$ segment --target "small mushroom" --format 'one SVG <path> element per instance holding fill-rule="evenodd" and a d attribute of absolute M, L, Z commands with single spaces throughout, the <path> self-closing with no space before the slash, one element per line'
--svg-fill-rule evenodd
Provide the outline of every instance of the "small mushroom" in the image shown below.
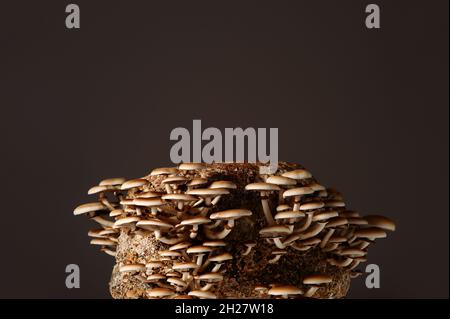
<path fill-rule="evenodd" d="M 222 239 L 226 237 L 230 233 L 234 226 L 235 220 L 243 217 L 252 215 L 252 211 L 245 209 L 231 209 L 214 213 L 209 216 L 211 220 L 227 221 L 227 223 L 223 226 L 223 230 L 219 232 L 214 232 L 213 230 L 206 228 L 204 230 L 206 237 L 210 239 Z"/>
<path fill-rule="evenodd" d="M 280 187 L 278 185 L 267 183 L 252 183 L 245 186 L 245 190 L 259 191 L 260 193 L 262 206 L 263 208 L 264 215 L 268 224 L 268 225 L 272 225 L 275 223 L 269 206 L 268 199 L 267 197 L 269 192 L 275 191 L 279 191 Z"/>
<path fill-rule="evenodd" d="M 371 226 L 377 227 L 379 228 L 390 231 L 394 231 L 396 230 L 396 226 L 394 222 L 390 219 L 386 217 L 378 215 L 369 215 L 364 217 L 370 227 Z"/>
<path fill-rule="evenodd" d="M 133 273 L 138 272 L 145 271 L 145 265 L 141 264 L 127 264 L 129 265 L 124 265 L 119 268 L 119 272 L 129 272 Z"/>
<path fill-rule="evenodd" d="M 290 285 L 285 285 L 279 286 L 277 285 L 268 290 L 268 295 L 276 296 L 280 296 L 283 298 L 287 298 L 292 295 L 300 295 L 304 293 L 300 288 Z"/>
<path fill-rule="evenodd" d="M 193 171 L 197 170 L 201 170 L 206 168 L 206 165 L 202 163 L 190 162 L 192 163 L 181 163 L 178 167 L 179 170 Z"/>
<path fill-rule="evenodd" d="M 312 174 L 309 172 L 303 169 L 297 169 L 295 170 L 286 172 L 282 174 L 282 176 L 297 180 L 300 180 L 312 178 Z"/>
<path fill-rule="evenodd" d="M 98 211 L 106 210 L 107 208 L 105 205 L 99 202 L 91 202 L 93 203 L 88 203 L 80 205 L 74 209 L 73 214 L 75 215 L 79 215 L 97 212 Z"/>
<path fill-rule="evenodd" d="M 204 200 L 205 204 L 208 208 L 212 203 L 212 199 L 217 196 L 229 194 L 229 190 L 228 189 L 220 188 L 210 189 L 212 188 L 195 188 L 197 189 L 193 189 L 186 191 L 186 194 L 191 195 L 195 195 L 200 197 Z"/>
<path fill-rule="evenodd" d="M 161 298 L 171 296 L 175 294 L 175 291 L 166 288 L 162 288 L 158 287 L 160 288 L 154 288 L 146 291 L 147 296 L 151 298 Z"/>
<path fill-rule="evenodd" d="M 283 197 L 285 198 L 294 197 L 294 206 L 293 211 L 298 211 L 300 207 L 300 201 L 302 197 L 306 195 L 311 194 L 314 192 L 312 188 L 306 187 L 299 187 L 295 188 L 289 189 L 283 192 Z"/>
<path fill-rule="evenodd" d="M 256 242 L 254 241 L 247 241 L 249 242 L 245 242 L 244 245 L 246 246 L 246 250 L 243 254 L 242 252 L 242 256 L 246 256 L 246 255 L 250 254 L 251 250 L 256 246 Z"/>
<path fill-rule="evenodd" d="M 283 255 L 287 253 L 285 250 L 274 250 L 271 254 L 275 256 L 269 260 L 268 263 L 273 264 L 277 262 L 281 257 Z"/>
<path fill-rule="evenodd" d="M 179 226 L 192 226 L 190 233 L 190 238 L 194 238 L 198 235 L 199 225 L 210 223 L 211 221 L 209 218 L 201 216 L 196 216 L 198 217 L 194 217 L 186 219 L 180 222 Z"/>
<path fill-rule="evenodd" d="M 207 291 L 199 290 L 193 290 L 188 293 L 189 296 L 193 296 L 202 299 L 216 299 L 217 297 L 216 295 L 211 292 Z"/>
<path fill-rule="evenodd" d="M 99 186 L 115 186 L 123 184 L 126 180 L 125 178 L 120 177 L 118 178 L 110 178 L 102 180 L 99 184 Z"/>
<path fill-rule="evenodd" d="M 332 282 L 332 280 L 331 276 L 322 274 L 317 274 L 313 275 L 310 275 L 305 277 L 303 281 L 303 284 L 308 285 L 310 285 L 310 288 L 306 291 L 305 296 L 306 297 L 313 297 L 321 285 L 324 285 Z"/>
<path fill-rule="evenodd" d="M 128 190 L 130 189 L 139 187 L 144 185 L 148 183 L 148 181 L 144 179 L 131 179 L 133 180 L 129 180 L 123 183 L 120 188 L 122 190 Z"/>

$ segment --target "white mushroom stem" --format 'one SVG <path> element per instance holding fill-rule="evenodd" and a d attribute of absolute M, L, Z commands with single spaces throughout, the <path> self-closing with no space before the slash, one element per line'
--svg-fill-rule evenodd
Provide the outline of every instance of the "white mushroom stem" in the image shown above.
<path fill-rule="evenodd" d="M 305 231 L 311 224 L 313 216 L 313 212 L 308 212 L 306 218 L 305 223 L 304 221 L 303 225 L 296 229 L 294 229 L 295 234 L 296 233 L 299 233 Z"/>
<path fill-rule="evenodd" d="M 222 265 L 222 263 L 219 263 L 215 264 L 211 271 L 214 272 L 218 272 L 220 269 Z"/>
<path fill-rule="evenodd" d="M 177 207 L 179 211 L 182 211 L 184 206 L 184 205 L 183 201 L 179 201 L 177 204 Z"/>
<path fill-rule="evenodd" d="M 299 211 L 300 207 L 300 202 L 301 196 L 295 196 L 294 198 L 294 202 L 293 211 Z"/>
<path fill-rule="evenodd" d="M 208 225 L 204 225 L 204 227 L 209 229 L 213 229 L 221 225 L 222 224 L 222 220 L 217 220 L 212 224 Z"/>
<path fill-rule="evenodd" d="M 309 288 L 306 292 L 304 296 L 306 297 L 310 297 L 309 298 L 313 296 L 317 291 L 320 288 L 316 286 L 313 286 Z"/>
<path fill-rule="evenodd" d="M 109 201 L 104 193 L 100 193 L 99 195 L 99 199 L 102 204 L 106 206 L 110 211 L 111 209 L 111 211 L 115 209 Z"/>
<path fill-rule="evenodd" d="M 169 194 L 173 193 L 172 192 L 172 190 L 169 184 L 165 184 L 166 193 Z"/>
<path fill-rule="evenodd" d="M 206 285 L 200 288 L 200 290 L 205 291 L 207 291 L 213 287 L 213 284 L 209 283 L 206 284 Z"/>
<path fill-rule="evenodd" d="M 227 224 L 224 226 L 222 231 L 218 232 L 214 232 L 211 230 L 207 228 L 204 229 L 204 233 L 208 239 L 222 239 L 226 237 L 231 231 L 234 226 L 234 220 L 228 220 Z"/>
<path fill-rule="evenodd" d="M 252 246 L 247 246 L 246 251 L 243 253 L 241 254 L 244 256 L 248 255 L 251 251 L 252 250 Z"/>
<path fill-rule="evenodd" d="M 193 226 L 190 233 L 190 238 L 193 239 L 197 236 L 199 227 L 198 225 L 193 225 Z"/>
<path fill-rule="evenodd" d="M 142 215 L 142 211 L 140 207 L 136 207 L 136 214 L 137 216 L 141 216 Z"/>
<path fill-rule="evenodd" d="M 215 197 L 211 202 L 212 205 L 216 205 L 219 201 L 221 199 L 221 195 L 219 195 Z"/>
<path fill-rule="evenodd" d="M 152 207 L 151 210 L 151 214 L 154 216 L 156 216 L 158 211 L 157 207 Z"/>
<path fill-rule="evenodd" d="M 194 203 L 192 207 L 197 207 L 198 206 L 204 202 L 204 200 L 205 199 L 201 198 L 196 202 Z"/>
<path fill-rule="evenodd" d="M 283 249 L 287 246 L 284 244 L 283 244 L 280 238 L 273 238 L 273 240 L 277 248 L 282 249 Z"/>
<path fill-rule="evenodd" d="M 201 266 L 203 262 L 203 258 L 205 254 L 200 254 L 197 256 L 196 263 L 199 267 Z"/>
<path fill-rule="evenodd" d="M 210 197 L 205 197 L 204 203 L 205 201 L 205 206 L 211 206 L 212 200 L 212 198 Z"/>
<path fill-rule="evenodd" d="M 264 214 L 267 222 L 269 226 L 275 224 L 272 214 L 270 209 L 266 192 L 261 192 L 261 201 Z"/>
<path fill-rule="evenodd" d="M 270 264 L 276 263 L 281 257 L 281 255 L 276 255 L 268 261 Z"/>

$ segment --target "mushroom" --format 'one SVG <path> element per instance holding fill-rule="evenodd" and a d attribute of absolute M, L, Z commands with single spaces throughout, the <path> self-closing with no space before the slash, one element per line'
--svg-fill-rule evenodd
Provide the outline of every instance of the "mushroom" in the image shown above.
<path fill-rule="evenodd" d="M 136 272 L 140 272 L 145 270 L 145 265 L 141 264 L 127 264 L 129 265 L 124 265 L 119 268 L 119 272 L 132 272 L 132 273 Z"/>
<path fill-rule="evenodd" d="M 148 181 L 144 179 L 131 179 L 133 180 L 129 180 L 123 183 L 120 188 L 122 190 L 127 190 L 138 187 L 142 186 L 148 183 Z"/>
<path fill-rule="evenodd" d="M 116 244 L 115 242 L 109 239 L 99 238 L 95 238 L 90 241 L 90 244 L 94 245 L 111 246 L 115 246 Z"/>
<path fill-rule="evenodd" d="M 303 284 L 307 285 L 311 285 L 309 289 L 305 292 L 305 297 L 313 297 L 321 285 L 327 284 L 332 282 L 332 278 L 328 275 L 320 274 L 316 274 L 314 275 L 310 275 L 305 277 L 303 281 Z"/>
<path fill-rule="evenodd" d="M 106 210 L 107 208 L 105 205 L 99 202 L 91 202 L 93 203 L 88 203 L 80 205 L 74 209 L 73 214 L 75 215 L 79 215 L 91 213 L 91 214 L 98 211 Z"/>
<path fill-rule="evenodd" d="M 207 291 L 199 290 L 193 290 L 188 293 L 189 296 L 193 296 L 202 299 L 216 299 L 217 297 L 216 295 L 211 292 Z"/>
<path fill-rule="evenodd" d="M 314 192 L 311 188 L 307 187 L 298 187 L 296 188 L 292 188 L 287 190 L 283 192 L 283 198 L 294 197 L 294 206 L 293 210 L 295 211 L 299 210 L 300 206 L 300 201 L 302 197 L 306 195 L 311 194 Z"/>
<path fill-rule="evenodd" d="M 195 188 L 197 189 L 193 189 L 186 191 L 186 194 L 191 195 L 195 195 L 201 197 L 205 203 L 207 207 L 211 206 L 212 202 L 212 199 L 217 196 L 229 194 L 229 193 L 228 189 L 220 188 L 213 189 L 209 188 Z"/>
<path fill-rule="evenodd" d="M 201 272 L 212 262 L 216 263 L 212 270 L 210 271 L 215 272 L 219 271 L 220 268 L 223 262 L 226 261 L 233 259 L 232 255 L 229 253 L 224 253 L 211 257 L 207 258 L 206 262 L 204 264 L 200 269 L 199 271 Z"/>
<path fill-rule="evenodd" d="M 203 262 L 203 258 L 205 254 L 209 253 L 213 250 L 211 247 L 205 246 L 191 246 L 185 251 L 189 254 L 195 254 L 196 258 L 196 261 L 195 261 L 199 268 L 202 266 Z M 194 274 L 197 272 L 198 268 L 195 271 L 194 269 Z"/>
<path fill-rule="evenodd" d="M 161 198 L 166 201 L 172 201 L 176 203 L 177 203 L 177 209 L 182 212 L 185 203 L 193 202 L 197 201 L 197 197 L 191 196 L 193 195 L 181 194 L 166 194 L 168 195 L 163 195 Z"/>
<path fill-rule="evenodd" d="M 243 254 L 242 252 L 242 256 L 246 256 L 246 255 L 250 254 L 251 250 L 256 246 L 256 242 L 254 241 L 247 241 L 249 242 L 245 242 L 244 245 L 246 246 L 246 250 Z"/>
<path fill-rule="evenodd" d="M 118 219 L 114 222 L 113 227 L 113 228 L 132 227 L 139 221 L 140 221 L 140 218 L 136 216 L 132 216 L 130 217 L 126 217 Z"/>
<path fill-rule="evenodd" d="M 274 250 L 272 253 L 273 256 L 274 254 L 274 257 L 268 261 L 268 263 L 273 264 L 277 262 L 281 257 L 283 255 L 287 253 L 285 250 L 280 250 L 280 249 L 278 250 Z"/>
<path fill-rule="evenodd" d="M 281 225 L 273 225 L 275 226 L 270 226 L 262 228 L 259 232 L 259 233 L 262 237 L 271 238 L 272 238 L 275 244 L 279 249 L 283 249 L 286 247 L 285 243 L 281 243 L 280 237 L 286 236 L 292 232 L 290 227 L 289 226 Z"/>
<path fill-rule="evenodd" d="M 269 192 L 275 191 L 279 191 L 280 189 L 281 188 L 277 185 L 268 183 L 252 183 L 245 186 L 245 190 L 249 190 L 258 191 L 260 192 L 261 200 L 262 205 L 264 214 L 268 225 L 272 225 L 275 223 L 269 206 L 268 199 L 267 197 Z"/>
<path fill-rule="evenodd" d="M 227 221 L 227 224 L 223 225 L 223 230 L 219 232 L 214 232 L 210 229 L 206 228 L 204 230 L 205 235 L 210 239 L 222 239 L 226 237 L 231 231 L 234 226 L 235 220 L 243 217 L 252 215 L 252 211 L 245 209 L 231 209 L 223 211 L 214 213 L 210 215 L 210 219 L 213 220 Z"/>
<path fill-rule="evenodd" d="M 297 180 L 300 180 L 312 178 L 312 174 L 309 172 L 303 169 L 297 169 L 295 170 L 286 172 L 282 174 L 282 176 Z"/>
<path fill-rule="evenodd" d="M 373 227 L 367 227 L 369 228 L 365 228 L 357 230 L 354 235 L 357 238 L 367 238 L 371 240 L 377 239 L 379 238 L 383 238 L 387 237 L 387 235 L 385 231 L 379 228 Z"/>
<path fill-rule="evenodd" d="M 173 167 L 164 167 L 162 168 L 157 168 L 152 170 L 150 174 L 150 176 L 165 175 L 174 175 L 178 173 L 179 172 L 177 168 Z"/>
<path fill-rule="evenodd" d="M 147 290 L 146 293 L 148 297 L 153 298 L 161 298 L 171 296 L 175 294 L 176 293 L 172 290 L 167 288 L 152 288 L 154 289 Z"/>
<path fill-rule="evenodd" d="M 139 206 L 151 209 L 151 213 L 155 216 L 157 213 L 157 207 L 159 207 L 165 204 L 163 200 L 160 198 L 136 198 L 131 201 L 131 205 Z"/>
<path fill-rule="evenodd" d="M 276 296 L 280 296 L 283 298 L 287 298 L 291 295 L 300 295 L 304 293 L 301 289 L 291 285 L 285 285 L 279 286 L 277 285 L 272 287 L 272 288 L 267 291 L 268 295 Z"/>
<path fill-rule="evenodd" d="M 193 162 L 189 163 L 181 163 L 178 167 L 179 170 L 193 171 L 197 170 L 201 170 L 206 168 L 205 164 L 201 163 Z"/>
<path fill-rule="evenodd" d="M 190 238 L 194 238 L 198 235 L 199 225 L 210 223 L 211 221 L 209 218 L 201 216 L 197 216 L 195 217 L 189 218 L 182 221 L 179 225 L 182 226 L 192 226 L 190 233 Z"/>
<path fill-rule="evenodd" d="M 364 217 L 370 227 L 371 226 L 377 227 L 379 228 L 390 231 L 394 231 L 396 230 L 396 226 L 394 222 L 390 219 L 386 217 L 378 215 L 369 215 Z"/>
<path fill-rule="evenodd" d="M 125 178 L 119 177 L 117 178 L 110 178 L 102 180 L 99 184 L 99 186 L 115 186 L 123 184 L 126 180 Z"/>

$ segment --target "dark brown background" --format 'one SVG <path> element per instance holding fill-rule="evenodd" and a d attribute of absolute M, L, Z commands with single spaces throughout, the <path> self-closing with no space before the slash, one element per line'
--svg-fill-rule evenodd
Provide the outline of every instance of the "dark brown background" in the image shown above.
<path fill-rule="evenodd" d="M 399 230 L 370 250 L 370 262 L 379 264 L 382 270 L 381 289 L 367 290 L 361 277 L 353 282 L 350 298 L 393 298 L 448 297 L 448 162 L 448 1 L 373 1 L 382 7 L 382 30 L 368 30 L 363 26 L 366 1 L 237 1 L 161 1 L 157 2 L 143 1 L 77 1 L 81 8 L 81 30 L 67 30 L 64 26 L 66 1 L 2 1 L 0 13 L 1 144 L 2 200 L 0 243 L 0 297 L 77 298 L 109 298 L 107 285 L 113 260 L 89 245 L 86 233 L 91 224 L 83 218 L 72 216 L 72 208 L 89 200 L 85 190 L 103 178 L 114 176 L 137 177 L 160 165 L 169 165 L 170 131 L 177 126 L 191 127 L 193 119 L 202 119 L 204 127 L 278 127 L 280 134 L 280 159 L 302 163 L 325 184 L 343 191 L 351 208 L 367 213 L 382 213 L 397 220 Z M 64 285 L 65 265 L 76 262 L 81 268 L 81 289 L 67 290 Z"/>

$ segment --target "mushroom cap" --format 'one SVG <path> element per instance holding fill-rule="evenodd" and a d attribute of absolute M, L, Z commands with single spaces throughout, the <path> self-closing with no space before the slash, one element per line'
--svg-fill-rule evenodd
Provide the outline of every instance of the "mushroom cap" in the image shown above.
<path fill-rule="evenodd" d="M 162 196 L 160 195 L 162 194 L 157 192 L 151 191 L 144 191 L 146 192 L 142 192 L 138 194 L 136 194 L 137 199 L 138 198 L 154 198 Z"/>
<path fill-rule="evenodd" d="M 279 212 L 290 210 L 291 208 L 290 206 L 285 204 L 282 204 L 276 207 L 276 211 Z"/>
<path fill-rule="evenodd" d="M 310 210 L 314 210 L 319 209 L 324 207 L 325 205 L 323 202 L 319 201 L 312 201 L 310 202 L 306 202 L 308 203 L 301 204 L 299 209 L 302 211 Z"/>
<path fill-rule="evenodd" d="M 183 163 L 179 164 L 178 169 L 181 170 L 199 170 L 207 168 L 205 167 L 207 166 L 203 163 L 193 162 L 189 163 Z"/>
<path fill-rule="evenodd" d="M 349 217 L 351 218 L 347 218 L 349 226 L 350 225 L 366 225 L 368 224 L 367 220 L 361 217 Z"/>
<path fill-rule="evenodd" d="M 252 183 L 245 186 L 245 190 L 264 191 L 276 191 L 280 190 L 280 187 L 278 185 L 267 183 L 262 182 L 258 182 L 256 183 Z"/>
<path fill-rule="evenodd" d="M 291 233 L 291 229 L 287 226 L 281 225 L 272 225 L 274 226 L 269 226 L 262 228 L 259 232 L 260 235 L 265 236 L 271 236 L 275 235 L 276 236 L 285 235 Z"/>
<path fill-rule="evenodd" d="M 383 229 L 375 227 L 367 227 L 369 228 L 358 229 L 355 233 L 354 235 L 358 238 L 383 238 L 387 237 L 387 235 L 385 231 Z"/>
<path fill-rule="evenodd" d="M 154 288 L 146 291 L 147 295 L 150 297 L 164 297 L 174 295 L 175 293 L 173 290 L 165 288 L 160 288 L 160 287 L 158 288 Z"/>
<path fill-rule="evenodd" d="M 343 256 L 347 256 L 360 257 L 365 256 L 367 253 L 364 251 L 359 249 L 353 248 L 344 248 L 346 249 L 342 249 L 339 253 L 339 255 Z"/>
<path fill-rule="evenodd" d="M 145 269 L 145 265 L 141 264 L 127 264 L 129 265 L 124 265 L 119 268 L 119 271 L 122 272 L 135 272 L 144 271 Z"/>
<path fill-rule="evenodd" d="M 219 281 L 223 280 L 223 275 L 219 273 L 215 272 L 208 272 L 210 273 L 205 273 L 198 276 L 197 279 L 201 280 L 210 281 Z"/>
<path fill-rule="evenodd" d="M 110 210 L 109 216 L 112 217 L 116 217 L 124 214 L 124 210 L 122 209 L 115 209 L 111 211 Z"/>
<path fill-rule="evenodd" d="M 233 259 L 232 255 L 229 253 L 222 253 L 222 254 L 207 258 L 211 261 L 215 262 L 219 262 Z"/>
<path fill-rule="evenodd" d="M 182 242 L 180 243 L 179 243 L 169 247 L 169 250 L 182 250 L 187 248 L 191 246 L 193 244 L 189 242 Z"/>
<path fill-rule="evenodd" d="M 340 212 L 340 217 L 349 218 L 353 218 L 360 217 L 359 213 L 354 211 L 349 210 L 345 210 L 342 212 Z"/>
<path fill-rule="evenodd" d="M 126 217 L 118 219 L 115 221 L 113 227 L 116 227 L 125 225 L 135 223 L 140 221 L 140 218 L 136 216 L 132 216 L 130 217 Z"/>
<path fill-rule="evenodd" d="M 147 207 L 149 207 L 160 206 L 164 204 L 164 202 L 162 199 L 158 198 L 136 198 L 132 200 L 132 205 Z"/>
<path fill-rule="evenodd" d="M 169 228 L 173 227 L 173 225 L 156 218 L 152 218 L 152 219 L 139 220 L 136 224 L 136 226 L 140 227 L 141 226 L 154 226 L 162 228 Z"/>
<path fill-rule="evenodd" d="M 212 221 L 209 218 L 201 216 L 196 216 L 198 217 L 194 217 L 186 219 L 180 222 L 180 225 L 198 225 L 208 223 Z"/>
<path fill-rule="evenodd" d="M 282 255 L 287 254 L 287 251 L 286 250 L 279 249 L 272 251 L 272 253 L 270 254 L 277 255 Z"/>
<path fill-rule="evenodd" d="M 127 190 L 133 188 L 142 186 L 148 183 L 148 181 L 144 179 L 142 179 L 138 178 L 140 179 L 135 179 L 129 180 L 123 183 L 120 188 L 122 190 Z"/>
<path fill-rule="evenodd" d="M 275 219 L 287 219 L 304 217 L 305 215 L 305 213 L 295 210 L 290 210 L 288 211 L 280 212 L 275 215 L 274 218 Z"/>
<path fill-rule="evenodd" d="M 347 238 L 344 236 L 336 235 L 332 235 L 334 236 L 330 237 L 329 242 L 332 243 L 338 243 L 347 242 Z"/>
<path fill-rule="evenodd" d="M 96 211 L 105 210 L 108 208 L 100 202 L 90 202 L 92 203 L 88 203 L 80 205 L 75 208 L 73 212 L 74 215 L 80 215 Z"/>
<path fill-rule="evenodd" d="M 199 189 L 194 189 L 186 191 L 185 193 L 189 195 L 207 196 L 211 196 L 224 195 L 229 194 L 229 193 L 228 189 L 218 188 L 214 189 L 208 188 L 197 188 Z"/>
<path fill-rule="evenodd" d="M 283 192 L 283 196 L 284 198 L 288 197 L 297 196 L 301 196 L 314 193 L 314 192 L 311 188 L 307 187 L 299 187 L 295 188 L 289 189 Z"/>
<path fill-rule="evenodd" d="M 303 280 L 303 284 L 312 285 L 317 285 L 324 284 L 332 282 L 332 277 L 328 275 L 324 274 L 314 274 L 312 275 L 306 276 Z"/>
<path fill-rule="evenodd" d="M 209 247 L 205 246 L 191 246 L 185 251 L 189 254 L 195 254 L 211 252 L 213 249 Z"/>
<path fill-rule="evenodd" d="M 210 219 L 213 220 L 219 219 L 222 220 L 231 220 L 240 218 L 246 216 L 251 216 L 252 214 L 253 213 L 249 210 L 245 209 L 232 209 L 228 210 L 222 211 L 210 214 Z"/>
<path fill-rule="evenodd" d="M 181 270 L 194 269 L 199 267 L 200 266 L 195 263 L 191 262 L 182 262 L 178 263 L 174 263 L 174 266 L 173 264 L 172 269 L 177 270 Z"/>
<path fill-rule="evenodd" d="M 115 246 L 116 244 L 115 242 L 109 239 L 99 238 L 95 238 L 90 241 L 90 244 L 94 245 L 111 246 Z"/>
<path fill-rule="evenodd" d="M 177 257 L 181 256 L 181 253 L 177 251 L 171 250 L 162 250 L 157 253 L 162 257 Z"/>
<path fill-rule="evenodd" d="M 270 289 L 268 290 L 268 294 L 277 296 L 278 295 L 297 295 L 305 293 L 299 288 L 291 285 L 281 285 L 279 286 L 274 286 Z"/>
<path fill-rule="evenodd" d="M 213 241 L 207 241 L 203 242 L 203 246 L 216 247 L 223 247 L 227 245 L 227 243 L 221 240 L 215 240 Z"/>
<path fill-rule="evenodd" d="M 380 228 L 386 230 L 391 231 L 395 231 L 396 227 L 395 222 L 388 218 L 383 216 L 377 215 L 369 215 L 364 217 L 364 218 L 368 223 L 369 226 L 372 226 Z"/>
<path fill-rule="evenodd" d="M 204 178 L 195 178 L 191 180 L 187 185 L 189 186 L 193 186 L 204 185 L 208 183 L 208 180 Z"/>
<path fill-rule="evenodd" d="M 157 168 L 152 170 L 150 174 L 150 176 L 161 175 L 169 175 L 178 173 L 178 169 L 174 167 L 165 167 L 161 168 Z"/>
<path fill-rule="evenodd" d="M 314 238 L 311 238 L 301 241 L 301 244 L 304 246 L 309 246 L 317 244 L 321 242 L 321 239 L 313 237 Z"/>
<path fill-rule="evenodd" d="M 337 217 L 339 216 L 338 212 L 336 211 L 329 211 L 327 212 L 322 212 L 315 215 L 314 215 L 312 220 L 315 221 L 322 221 Z"/>
<path fill-rule="evenodd" d="M 111 186 L 102 186 L 98 185 L 91 187 L 88 191 L 88 195 L 91 195 L 107 191 L 111 191 L 119 189 Z"/>
<path fill-rule="evenodd" d="M 325 206 L 328 207 L 345 207 L 346 205 L 344 201 L 338 200 L 329 200 L 325 202 Z"/>
<path fill-rule="evenodd" d="M 220 180 L 222 181 L 215 181 L 208 187 L 214 189 L 219 188 L 232 189 L 236 189 L 237 187 L 238 186 L 234 183 L 230 181 Z"/>
<path fill-rule="evenodd" d="M 164 200 L 184 201 L 188 201 L 186 202 L 193 201 L 197 201 L 198 199 L 198 198 L 191 195 L 185 194 L 167 194 L 160 197 Z"/>
<path fill-rule="evenodd" d="M 192 296 L 200 298 L 215 299 L 217 298 L 217 296 L 211 292 L 207 291 L 197 290 L 193 290 L 188 293 L 189 296 Z"/>
<path fill-rule="evenodd" d="M 158 268 L 163 266 L 163 263 L 161 261 L 155 260 L 153 261 L 149 261 L 151 262 L 146 263 L 145 267 L 148 268 L 152 269 L 153 268 Z"/>
<path fill-rule="evenodd" d="M 322 191 L 327 189 L 322 185 L 321 185 L 316 182 L 312 183 L 306 186 L 308 187 L 312 189 L 314 190 L 312 191 Z"/>
<path fill-rule="evenodd" d="M 166 276 L 162 274 L 152 274 L 147 277 L 148 282 L 149 281 L 156 281 L 166 279 Z"/>
<path fill-rule="evenodd" d="M 99 186 L 112 186 L 119 185 L 123 184 L 126 180 L 125 178 L 119 177 L 117 178 L 111 178 L 105 179 L 101 181 L 100 180 Z"/>
<path fill-rule="evenodd" d="M 346 218 L 342 217 L 334 217 L 327 221 L 326 227 L 336 227 L 343 226 L 348 224 L 348 220 Z"/>
<path fill-rule="evenodd" d="M 170 277 L 172 278 L 168 278 L 167 281 L 168 282 L 175 285 L 183 287 L 186 287 L 188 285 L 187 282 L 184 281 L 180 279 L 175 277 Z"/>
<path fill-rule="evenodd" d="M 189 180 L 188 178 L 181 176 L 171 176 L 173 177 L 168 177 L 164 179 L 161 183 L 162 184 L 175 184 L 173 185 L 183 184 L 187 183 Z"/>
<path fill-rule="evenodd" d="M 298 180 L 307 179 L 312 177 L 312 174 L 309 172 L 303 169 L 298 169 L 290 171 L 289 171 L 282 174 L 282 176 Z"/>
<path fill-rule="evenodd" d="M 274 176 L 269 176 L 266 180 L 266 182 L 271 184 L 288 186 L 297 184 L 297 181 L 294 179 L 287 177 L 283 176 L 273 175 Z"/>

